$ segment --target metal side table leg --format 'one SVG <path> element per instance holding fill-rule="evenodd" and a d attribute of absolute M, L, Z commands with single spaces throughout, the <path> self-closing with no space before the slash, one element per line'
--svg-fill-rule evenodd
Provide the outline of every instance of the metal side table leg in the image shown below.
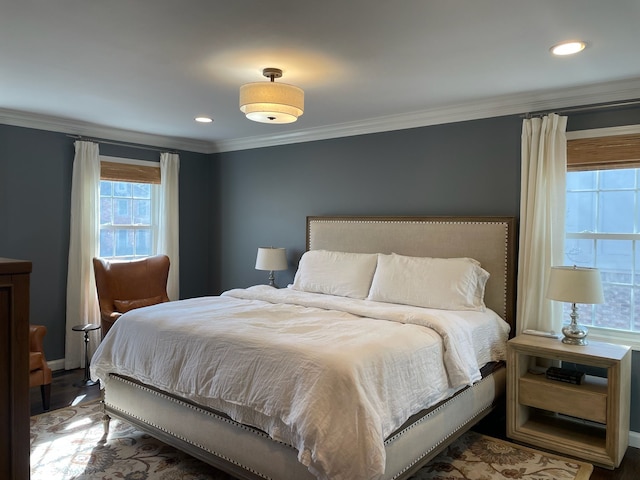
<path fill-rule="evenodd" d="M 97 330 L 101 326 L 94 324 L 87 324 L 85 325 L 80 325 L 72 327 L 72 330 L 76 331 L 80 331 L 84 332 L 85 356 L 84 378 L 79 382 L 76 383 L 72 386 L 79 387 L 89 387 L 97 384 L 100 382 L 91 380 L 90 375 L 90 361 L 88 351 L 89 341 L 90 343 L 89 334 L 90 331 Z"/>

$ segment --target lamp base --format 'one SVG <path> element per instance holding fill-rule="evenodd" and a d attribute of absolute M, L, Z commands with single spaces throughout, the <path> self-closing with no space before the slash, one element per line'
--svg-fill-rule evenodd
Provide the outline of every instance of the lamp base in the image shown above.
<path fill-rule="evenodd" d="M 563 326 L 562 332 L 564 336 L 561 343 L 583 346 L 588 345 L 586 338 L 588 334 L 588 329 L 585 327 L 578 324 L 578 319 L 579 317 L 576 303 L 572 303 L 572 308 L 570 316 L 571 322 L 567 325 Z"/>
<path fill-rule="evenodd" d="M 562 332 L 564 336 L 562 343 L 574 345 L 578 345 L 583 346 L 588 345 L 588 341 L 585 339 L 588 333 L 587 329 L 578 325 L 573 324 L 569 324 L 562 328 Z"/>
<path fill-rule="evenodd" d="M 269 286 L 276 288 L 277 288 L 275 281 L 274 271 L 270 271 L 269 278 Z"/>

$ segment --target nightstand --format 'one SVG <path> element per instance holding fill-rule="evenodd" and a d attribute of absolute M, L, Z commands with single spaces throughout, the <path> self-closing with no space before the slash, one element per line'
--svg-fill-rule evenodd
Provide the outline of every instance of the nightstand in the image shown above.
<path fill-rule="evenodd" d="M 592 341 L 586 346 L 566 345 L 559 340 L 523 334 L 509 341 L 507 349 L 507 436 L 513 440 L 576 457 L 609 468 L 618 467 L 627 449 L 629 433 L 631 352 L 629 347 Z M 531 374 L 532 366 L 547 364 L 551 361 L 560 361 L 604 369 L 607 378 L 586 375 L 580 385 L 547 379 L 544 374 Z"/>

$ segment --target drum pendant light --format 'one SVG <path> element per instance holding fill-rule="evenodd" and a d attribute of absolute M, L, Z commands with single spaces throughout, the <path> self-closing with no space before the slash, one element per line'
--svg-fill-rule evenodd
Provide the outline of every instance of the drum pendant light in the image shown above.
<path fill-rule="evenodd" d="M 270 82 L 258 82 L 245 84 L 240 87 L 239 103 L 240 109 L 248 119 L 258 122 L 264 123 L 283 124 L 295 122 L 303 113 L 304 107 L 304 91 L 298 87 L 282 83 L 275 83 L 274 79 L 282 77 L 282 70 L 275 68 L 265 68 L 262 73 L 265 77 L 270 78 Z"/>

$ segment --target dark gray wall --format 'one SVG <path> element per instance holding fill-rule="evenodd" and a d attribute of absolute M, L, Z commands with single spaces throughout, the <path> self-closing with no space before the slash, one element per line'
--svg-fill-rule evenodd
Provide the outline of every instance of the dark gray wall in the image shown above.
<path fill-rule="evenodd" d="M 45 341 L 45 351 L 50 360 L 64 357 L 64 319 L 66 308 L 66 283 L 69 231 L 69 217 L 72 162 L 74 153 L 72 140 L 61 134 L 0 125 L 0 256 L 32 261 L 30 316 L 31 323 L 47 325 L 48 331 Z"/>
<path fill-rule="evenodd" d="M 71 183 L 74 152 L 73 139 L 64 134 L 11 126 L 0 125 L 0 256 L 32 261 L 30 316 L 31 322 L 45 325 L 49 328 L 45 341 L 45 350 L 49 360 L 64 358 L 67 266 L 69 241 Z M 182 298 L 208 294 L 211 290 L 210 282 L 209 247 L 211 188 L 210 178 L 211 156 L 179 151 L 181 160 L 180 173 L 180 252 L 181 271 L 180 285 Z M 101 154 L 146 160 L 159 161 L 159 152 L 104 144 L 100 148 Z"/>
<path fill-rule="evenodd" d="M 289 272 L 276 272 L 276 281 L 281 285 L 291 282 L 300 256 L 304 252 L 306 215 L 519 215 L 520 175 L 520 142 L 522 119 L 518 115 L 398 131 L 251 150 L 218 154 L 214 183 L 218 192 L 215 243 L 217 261 L 213 285 L 216 292 L 266 282 L 267 273 L 254 270 L 256 247 L 270 245 L 287 248 L 290 265 Z M 640 107 L 569 115 L 567 131 L 640 124 Z M 640 403 L 640 352 L 634 352 L 632 359 L 632 406 Z M 632 409 L 630 429 L 640 433 L 640 410 Z"/>
<path fill-rule="evenodd" d="M 254 270 L 257 246 L 273 245 L 288 248 L 290 271 L 275 274 L 280 286 L 291 281 L 299 258 L 305 247 L 305 224 L 307 215 L 519 215 L 521 117 L 510 116 L 375 134 L 212 155 L 181 152 L 180 189 L 181 294 L 183 298 L 217 293 L 230 288 L 266 282 L 267 273 Z M 31 260 L 33 264 L 31 295 L 31 321 L 49 326 L 45 347 L 50 360 L 64 357 L 64 330 L 73 140 L 64 134 L 0 125 L 0 256 Z M 640 123 L 640 108 L 569 116 L 568 131 Z M 158 152 L 102 144 L 101 154 L 157 161 Z M 633 353 L 632 405 L 640 401 L 640 352 Z M 640 411 L 632 410 L 632 430 L 640 432 Z"/>
<path fill-rule="evenodd" d="M 220 268 L 216 286 L 221 290 L 264 282 L 268 273 L 254 270 L 257 247 L 273 245 L 287 248 L 290 264 L 289 272 L 276 272 L 276 280 L 281 286 L 291 281 L 300 255 L 304 252 L 306 215 L 518 215 L 519 204 L 520 148 L 521 121 L 517 116 L 491 119 L 274 147 L 217 154 L 220 204 L 219 225 Z"/>

